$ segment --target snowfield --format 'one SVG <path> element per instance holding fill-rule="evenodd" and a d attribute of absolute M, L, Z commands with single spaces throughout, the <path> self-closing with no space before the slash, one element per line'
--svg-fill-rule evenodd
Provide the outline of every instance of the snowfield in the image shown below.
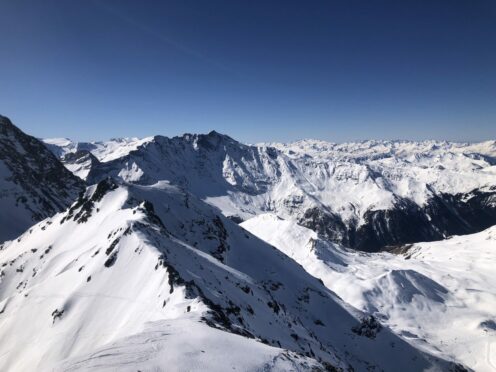
<path fill-rule="evenodd" d="M 399 335 L 420 348 L 436 354 L 450 357 L 478 371 L 494 371 L 496 367 L 496 278 L 495 274 L 496 252 L 496 225 L 478 234 L 452 237 L 444 241 L 414 244 L 397 249 L 397 253 L 359 253 L 319 239 L 316 233 L 291 221 L 285 221 L 272 214 L 263 214 L 241 224 L 244 228 L 273 245 L 302 265 L 309 273 L 322 280 L 327 287 L 335 292 L 346 302 L 376 317 L 389 326 Z"/>

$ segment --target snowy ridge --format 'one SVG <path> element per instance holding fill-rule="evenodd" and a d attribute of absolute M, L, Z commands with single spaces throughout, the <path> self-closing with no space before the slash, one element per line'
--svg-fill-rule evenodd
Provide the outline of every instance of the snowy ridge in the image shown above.
<path fill-rule="evenodd" d="M 242 223 L 243 227 L 276 247 L 298 262 L 311 274 L 322 279 L 325 285 L 336 293 L 346 302 L 375 316 L 408 341 L 423 349 L 458 361 L 478 371 L 493 371 L 496 367 L 496 299 L 494 269 L 496 258 L 496 226 L 476 234 L 453 237 L 447 240 L 429 243 L 419 243 L 396 249 L 397 254 L 383 253 L 358 253 L 319 239 L 316 233 L 291 221 L 285 221 L 271 214 L 264 214 Z"/>
<path fill-rule="evenodd" d="M 357 372 L 379 367 L 386 371 L 448 370 L 457 366 L 419 351 L 400 339 L 373 319 L 347 306 L 322 284 L 289 258 L 220 215 L 216 210 L 192 196 L 164 182 L 151 186 L 118 185 L 108 179 L 88 189 L 70 209 L 36 225 L 16 240 L 2 245 L 0 252 L 0 370 L 70 370 L 79 369 L 110 370 L 115 367 L 124 370 L 153 369 L 166 370 L 188 366 L 197 371 L 204 365 L 217 370 L 232 370 L 233 363 L 241 369 L 297 370 L 353 367 Z M 249 350 L 256 353 L 254 359 L 244 357 Z M 170 367 L 166 363 L 179 363 Z"/>

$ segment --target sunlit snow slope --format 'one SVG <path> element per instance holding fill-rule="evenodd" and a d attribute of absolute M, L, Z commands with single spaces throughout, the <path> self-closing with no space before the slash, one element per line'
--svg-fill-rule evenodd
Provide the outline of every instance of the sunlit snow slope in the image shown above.
<path fill-rule="evenodd" d="M 319 239 L 316 233 L 291 221 L 285 221 L 272 214 L 263 214 L 241 224 L 244 228 L 270 243 L 297 261 L 311 274 L 322 279 L 326 286 L 334 291 L 347 303 L 372 314 L 392 328 L 397 334 L 421 348 L 463 363 L 477 371 L 496 371 L 496 278 L 495 274 L 496 254 L 496 226 L 476 234 L 456 237 L 437 242 L 415 244 L 396 249 L 396 254 L 386 253 L 374 253 L 368 254 L 351 251 Z"/>
<path fill-rule="evenodd" d="M 289 370 L 349 368 L 359 371 L 374 369 L 387 371 L 454 370 L 459 367 L 415 349 L 375 320 L 345 305 L 338 297 L 291 259 L 221 215 L 218 211 L 189 194 L 163 181 L 152 186 L 120 185 L 108 179 L 90 188 L 66 211 L 35 225 L 16 240 L 2 245 L 0 252 L 0 371 L 88 370 L 205 370 Z"/>

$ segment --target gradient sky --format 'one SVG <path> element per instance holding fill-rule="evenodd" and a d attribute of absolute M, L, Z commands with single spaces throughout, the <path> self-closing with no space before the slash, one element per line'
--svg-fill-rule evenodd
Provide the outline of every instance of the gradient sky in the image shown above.
<path fill-rule="evenodd" d="M 67 137 L 77 140 L 91 140 L 125 136 L 174 135 L 190 132 L 207 132 L 213 129 L 245 142 L 286 141 L 304 138 L 316 138 L 338 142 L 365 139 L 438 139 L 475 141 L 496 138 L 496 0 L 364 1 L 272 1 L 200 0 L 196 1 L 54 0 L 0 0 L 0 113 L 10 117 L 22 130 L 39 137 Z"/>

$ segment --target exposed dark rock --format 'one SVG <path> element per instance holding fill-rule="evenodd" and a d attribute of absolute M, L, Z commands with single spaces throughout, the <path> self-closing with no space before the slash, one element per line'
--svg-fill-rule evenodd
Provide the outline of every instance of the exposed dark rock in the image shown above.
<path fill-rule="evenodd" d="M 106 261 L 105 260 L 104 266 L 108 268 L 114 265 L 117 259 L 118 254 L 118 250 L 116 250 L 110 255 Z"/>
<path fill-rule="evenodd" d="M 362 336 L 373 339 L 375 338 L 377 334 L 382 328 L 381 324 L 371 315 L 366 317 L 361 320 L 360 324 L 352 328 L 352 332 L 356 333 L 357 335 Z"/>
<path fill-rule="evenodd" d="M 64 309 L 60 310 L 56 309 L 52 312 L 53 323 L 55 323 L 56 320 L 61 318 L 65 311 Z"/>

